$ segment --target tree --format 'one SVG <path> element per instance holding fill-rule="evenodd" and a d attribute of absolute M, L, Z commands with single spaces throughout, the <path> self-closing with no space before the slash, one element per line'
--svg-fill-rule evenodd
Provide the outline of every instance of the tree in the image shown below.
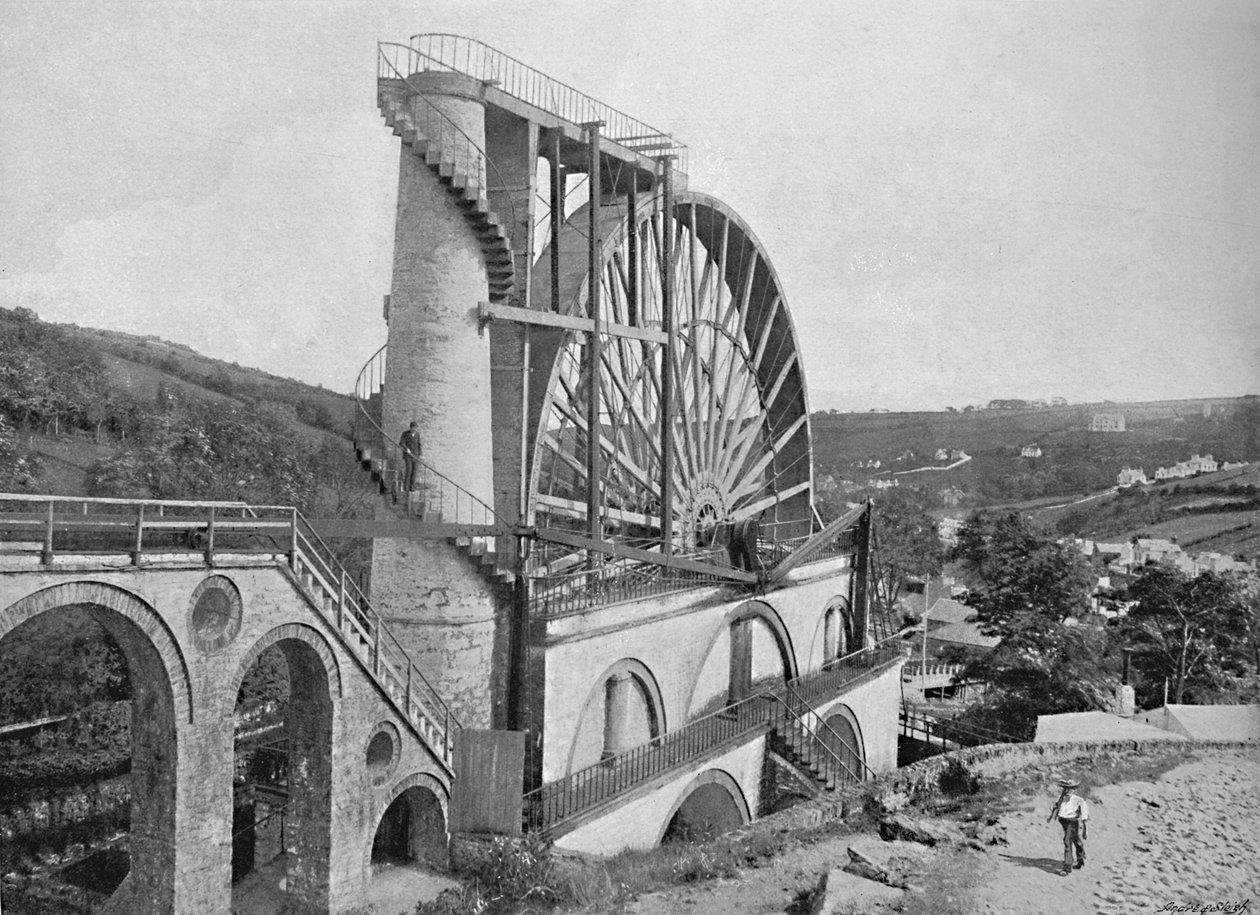
<path fill-rule="evenodd" d="M 38 474 L 38 467 L 34 459 L 21 447 L 14 429 L 7 422 L 4 416 L 0 413 L 0 491 L 11 491 L 24 489 L 32 486 L 36 481 Z"/>
<path fill-rule="evenodd" d="M 1089 611 L 1089 596 L 1094 583 L 1094 576 L 1086 559 L 1078 552 L 1055 542 L 1047 535 L 1035 529 L 1027 519 L 1014 513 L 996 516 L 981 512 L 972 516 L 963 526 L 952 554 L 979 583 L 978 594 L 972 600 L 986 634 L 1006 637 L 1031 625 L 1043 628 L 1060 624 L 1069 617 L 1080 617 Z"/>
<path fill-rule="evenodd" d="M 1126 599 L 1136 602 L 1125 618 L 1123 630 L 1133 648 L 1135 664 L 1149 682 L 1149 691 L 1143 698 L 1150 702 L 1158 701 L 1155 691 L 1166 679 L 1170 687 L 1169 700 L 1179 705 L 1188 694 L 1199 702 L 1209 702 L 1230 688 L 1233 679 L 1246 671 L 1254 654 L 1254 634 L 1243 588 L 1235 581 L 1209 572 L 1192 578 L 1174 567 L 1150 566 L 1127 590 Z"/>
<path fill-rule="evenodd" d="M 1002 639 L 993 651 L 968 663 L 965 678 L 989 684 L 984 702 L 968 716 L 976 722 L 1025 738 L 1030 738 L 1038 715 L 1106 708 L 1113 697 L 1118 663 L 1105 630 L 1076 623 L 1089 608 L 1088 599 L 1094 580 L 1087 561 L 1078 552 L 1056 543 L 1016 513 L 996 516 L 978 512 L 963 525 L 952 557 L 961 563 L 973 582 L 971 604 L 976 608 L 983 633 Z"/>
<path fill-rule="evenodd" d="M 872 597 L 877 608 L 889 617 L 893 615 L 897 601 L 907 581 L 912 578 L 928 579 L 940 573 L 944 562 L 944 552 L 936 520 L 926 512 L 916 493 L 891 490 L 874 501 L 874 535 L 876 544 L 871 561 Z"/>

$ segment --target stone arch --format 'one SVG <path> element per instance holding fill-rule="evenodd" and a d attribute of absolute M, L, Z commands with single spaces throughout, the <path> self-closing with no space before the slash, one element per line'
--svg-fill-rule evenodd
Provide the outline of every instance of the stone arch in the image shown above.
<path fill-rule="evenodd" d="M 282 653 L 287 666 L 289 694 L 283 721 L 283 767 L 288 799 L 284 807 L 283 846 L 287 895 L 300 907 L 323 911 L 328 907 L 332 864 L 332 758 L 337 712 L 344 685 L 336 659 L 323 634 L 309 626 L 293 623 L 275 627 L 253 643 L 239 664 L 229 695 L 235 699 L 249 670 L 268 648 L 274 647 Z M 256 808 L 244 807 L 244 829 L 256 829 L 264 823 Z"/>
<path fill-rule="evenodd" d="M 840 758 L 861 780 L 865 780 L 866 758 L 865 745 L 860 722 L 853 710 L 842 701 L 829 707 L 821 717 L 830 730 L 822 729 L 823 733 L 816 735 L 817 739 Z"/>
<path fill-rule="evenodd" d="M 707 786 L 713 786 L 715 790 L 721 789 L 732 803 L 739 817 L 740 822 L 731 824 L 732 828 L 752 822 L 753 812 L 737 780 L 724 770 L 713 768 L 705 771 L 696 776 L 679 795 L 662 822 L 655 844 L 660 845 L 673 825 L 675 818 L 690 799 Z"/>
<path fill-rule="evenodd" d="M 50 587 L 27 596 L 0 613 L 0 641 L 42 615 L 62 611 L 81 614 L 76 624 L 88 618 L 115 642 L 126 661 L 130 690 L 130 820 L 128 830 L 128 870 L 100 910 L 107 913 L 170 911 L 175 904 L 176 866 L 176 805 L 181 714 L 191 720 L 191 694 L 181 652 L 165 623 L 151 606 L 127 590 L 101 582 L 81 581 Z"/>
<path fill-rule="evenodd" d="M 229 701 L 234 701 L 246 674 L 262 653 L 268 648 L 283 640 L 293 640 L 306 643 L 320 658 L 328 678 L 331 694 L 340 700 L 348 694 L 348 687 L 341 675 L 338 659 L 325 638 L 317 629 L 301 623 L 289 623 L 274 628 L 254 642 L 239 663 L 229 695 Z"/>
<path fill-rule="evenodd" d="M 751 620 L 759 620 L 767 626 L 775 640 L 784 673 L 785 680 L 794 680 L 798 675 L 798 666 L 790 632 L 777 611 L 768 603 L 758 600 L 749 600 L 732 607 L 724 616 L 709 640 L 689 690 L 685 709 L 692 709 L 704 667 L 719 640 L 739 623 Z"/>
<path fill-rule="evenodd" d="M 578 753 L 584 727 L 588 725 L 592 710 L 604 694 L 608 682 L 615 677 L 629 677 L 638 684 L 646 701 L 648 720 L 649 739 L 654 739 L 666 733 L 667 725 L 664 701 L 658 681 L 646 664 L 634 658 L 623 658 L 613 663 L 596 679 L 581 708 L 566 762 L 565 773 L 573 772 L 575 758 Z"/>
<path fill-rule="evenodd" d="M 166 670 L 175 706 L 190 725 L 195 720 L 190 676 L 184 652 L 170 627 L 154 607 L 131 591 L 109 583 L 86 580 L 54 585 L 28 595 L 0 612 L 0 639 L 22 623 L 44 612 L 67 606 L 87 604 L 106 608 L 129 620 L 146 635 L 159 655 Z"/>
<path fill-rule="evenodd" d="M 392 785 L 388 792 L 381 795 L 380 802 L 374 805 L 370 822 L 376 824 L 368 838 L 364 850 L 364 861 L 365 873 L 371 873 L 373 865 L 373 853 L 379 831 L 386 815 L 399 800 L 408 797 L 412 791 L 426 791 L 432 795 L 436 802 L 444 836 L 448 834 L 450 789 L 443 781 L 430 773 L 419 772 L 410 774 L 400 779 Z M 436 863 L 429 854 L 418 854 L 417 857 L 432 863 Z"/>
<path fill-rule="evenodd" d="M 815 630 L 814 643 L 820 647 L 821 666 L 825 667 L 831 662 L 855 649 L 855 639 L 851 606 L 849 599 L 841 594 L 828 599 Z M 811 648 L 811 659 L 815 654 Z"/>

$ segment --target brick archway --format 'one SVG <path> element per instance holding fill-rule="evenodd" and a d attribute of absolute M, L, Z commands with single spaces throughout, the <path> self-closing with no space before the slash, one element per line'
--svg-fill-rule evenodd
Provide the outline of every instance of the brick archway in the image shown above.
<path fill-rule="evenodd" d="M 273 647 L 282 653 L 288 674 L 288 695 L 282 724 L 283 756 L 287 798 L 284 806 L 285 893 L 298 908 L 320 911 L 328 909 L 332 864 L 333 783 L 332 754 L 343 684 L 336 658 L 321 632 L 303 624 L 286 624 L 274 628 L 253 643 L 240 662 L 228 696 L 236 697 L 247 674 L 266 649 Z M 245 808 L 245 830 L 255 829 L 261 824 L 256 809 Z M 242 842 L 245 862 L 249 863 L 249 842 Z M 241 868 L 246 873 L 259 863 L 255 857 L 252 866 Z"/>
<path fill-rule="evenodd" d="M 711 785 L 724 790 L 736 809 L 743 825 L 752 821 L 753 813 L 743 791 L 734 777 L 723 769 L 709 769 L 696 776 L 680 794 L 664 818 L 656 839 L 656 845 L 660 845 L 676 816 L 686 803 L 700 790 Z"/>
<path fill-rule="evenodd" d="M 51 586 L 24 597 L 0 612 L 0 639 L 25 622 L 47 611 L 75 605 L 92 605 L 110 610 L 132 622 L 151 642 L 167 672 L 174 704 L 189 724 L 194 723 L 194 709 L 188 665 L 179 642 L 161 615 L 146 601 L 126 589 L 103 582 L 85 580 Z"/>
<path fill-rule="evenodd" d="M 649 728 L 649 739 L 655 739 L 668 731 L 664 701 L 658 681 L 648 666 L 636 658 L 623 658 L 612 664 L 596 679 L 581 708 L 570 746 L 565 770 L 565 774 L 573 772 L 575 759 L 583 732 L 595 703 L 604 701 L 606 686 L 612 678 L 629 677 L 639 684 L 646 702 Z"/>
<path fill-rule="evenodd" d="M 688 692 L 685 709 L 692 710 L 701 678 L 714 648 L 723 635 L 729 633 L 739 623 L 750 621 L 760 621 L 766 625 L 775 641 L 786 682 L 793 680 L 799 675 L 796 654 L 789 630 L 776 610 L 768 603 L 758 600 L 750 600 L 735 606 L 722 619 L 710 638 L 699 667 Z"/>
<path fill-rule="evenodd" d="M 810 660 L 817 654 L 820 658 L 820 666 L 825 666 L 837 658 L 856 650 L 857 643 L 851 606 L 849 599 L 842 595 L 835 595 L 827 601 L 816 625 L 809 656 Z"/>
<path fill-rule="evenodd" d="M 66 614 L 75 622 L 66 632 L 80 632 L 89 621 L 100 628 L 102 636 L 113 640 L 125 660 L 130 692 L 130 772 L 130 815 L 127 848 L 129 864 L 126 874 L 99 910 L 106 913 L 170 911 L 176 902 L 177 784 L 180 778 L 179 751 L 193 717 L 190 686 L 180 647 L 156 610 L 137 596 L 119 587 L 99 582 L 81 581 L 45 588 L 18 601 L 0 613 L 0 641 L 46 613 L 53 624 L 59 621 L 55 615 Z"/>
<path fill-rule="evenodd" d="M 328 678 L 331 694 L 340 699 L 348 695 L 348 687 L 342 677 L 338 660 L 322 633 L 312 627 L 298 623 L 290 623 L 274 628 L 254 642 L 238 666 L 232 687 L 228 695 L 234 699 L 241 686 L 246 673 L 266 649 L 283 640 L 294 640 L 306 643 L 321 660 Z"/>
<path fill-rule="evenodd" d="M 364 863 L 365 873 L 370 873 L 373 867 L 372 856 L 378 830 L 384 817 L 393 805 L 410 792 L 417 789 L 430 792 L 436 800 L 443 823 L 443 830 L 448 832 L 450 791 L 448 786 L 431 773 L 419 772 L 410 774 L 395 782 L 386 793 L 382 792 L 378 802 L 373 805 L 371 820 L 376 825 L 368 835 L 364 850 Z M 420 855 L 431 863 L 429 855 Z"/>

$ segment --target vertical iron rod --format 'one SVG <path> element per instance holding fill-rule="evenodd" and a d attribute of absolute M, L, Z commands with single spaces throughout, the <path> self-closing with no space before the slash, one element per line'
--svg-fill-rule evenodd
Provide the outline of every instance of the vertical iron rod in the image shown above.
<path fill-rule="evenodd" d="M 551 255 L 550 260 L 551 282 L 551 311 L 559 313 L 560 307 L 560 231 L 563 220 L 565 189 L 565 173 L 560 161 L 560 131 L 553 132 L 552 141 L 550 188 L 550 211 Z"/>
<path fill-rule="evenodd" d="M 601 261 L 600 212 L 602 201 L 602 177 L 600 171 L 600 128 L 603 122 L 593 121 L 584 125 L 587 132 L 588 152 L 588 316 L 594 323 L 587 342 L 587 449 L 586 458 L 588 535 L 602 540 L 601 506 L 602 456 L 600 452 L 601 408 L 599 388 L 601 353 Z"/>
<path fill-rule="evenodd" d="M 672 477 L 673 455 L 673 414 L 674 305 L 673 248 L 673 193 L 672 156 L 661 157 L 663 168 L 663 195 L 661 235 L 661 264 L 662 328 L 667 341 L 662 345 L 661 384 L 662 402 L 660 406 L 661 428 L 661 495 L 660 504 L 662 551 L 666 556 L 672 552 L 672 513 L 673 491 Z"/>

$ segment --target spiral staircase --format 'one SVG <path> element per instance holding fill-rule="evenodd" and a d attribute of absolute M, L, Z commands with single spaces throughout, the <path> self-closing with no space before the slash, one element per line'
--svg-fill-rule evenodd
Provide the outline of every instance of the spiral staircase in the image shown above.
<path fill-rule="evenodd" d="M 510 296 L 515 286 L 515 270 L 510 229 L 490 207 L 486 183 L 488 159 L 482 150 L 430 102 L 401 74 L 393 70 L 394 75 L 383 75 L 378 78 L 378 105 L 386 124 L 408 149 L 432 171 L 455 198 L 478 239 L 485 260 L 491 302 L 503 302 Z"/>

